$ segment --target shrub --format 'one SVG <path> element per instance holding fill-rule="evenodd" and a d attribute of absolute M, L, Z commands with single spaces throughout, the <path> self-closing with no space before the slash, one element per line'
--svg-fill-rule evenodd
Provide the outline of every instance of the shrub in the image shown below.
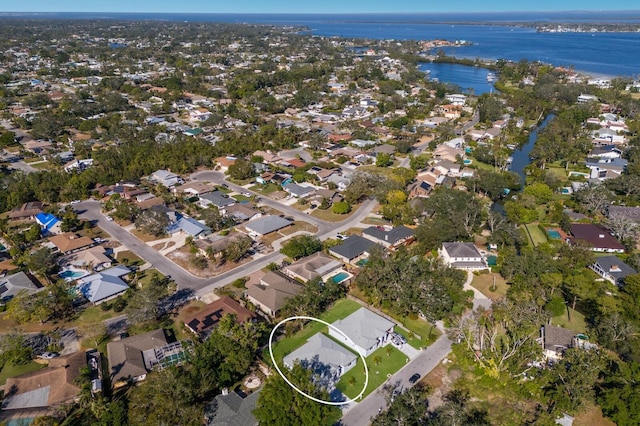
<path fill-rule="evenodd" d="M 333 213 L 338 214 L 346 214 L 350 212 L 351 208 L 350 204 L 344 201 L 340 201 L 342 202 L 338 202 L 334 203 L 332 209 Z"/>

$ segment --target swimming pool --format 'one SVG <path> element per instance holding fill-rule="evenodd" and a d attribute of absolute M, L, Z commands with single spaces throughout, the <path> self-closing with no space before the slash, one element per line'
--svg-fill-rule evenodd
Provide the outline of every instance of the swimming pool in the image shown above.
<path fill-rule="evenodd" d="M 60 278 L 66 279 L 64 280 L 67 281 L 72 281 L 85 276 L 89 274 L 88 273 L 87 271 L 76 270 L 70 269 L 66 269 L 58 274 Z"/>
<path fill-rule="evenodd" d="M 562 238 L 560 233 L 557 230 L 553 229 L 546 229 L 547 233 L 550 238 L 555 240 L 559 240 Z"/>
<path fill-rule="evenodd" d="M 464 159 L 463 161 L 464 165 L 468 165 L 472 164 L 472 160 L 468 159 Z"/>
<path fill-rule="evenodd" d="M 365 266 L 368 262 L 369 260 L 367 257 L 356 262 L 356 266 L 361 267 Z"/>
<path fill-rule="evenodd" d="M 336 283 L 340 283 L 344 281 L 350 277 L 350 276 L 351 275 L 346 272 L 340 272 L 330 278 Z"/>

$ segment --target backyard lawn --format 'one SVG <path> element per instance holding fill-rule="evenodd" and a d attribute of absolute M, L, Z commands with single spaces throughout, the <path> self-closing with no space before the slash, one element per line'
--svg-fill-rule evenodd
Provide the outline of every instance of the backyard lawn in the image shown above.
<path fill-rule="evenodd" d="M 305 343 L 310 337 L 319 332 L 327 331 L 328 327 L 321 323 L 314 321 L 306 325 L 303 329 L 292 336 L 284 338 L 273 345 L 273 352 L 275 360 L 279 362 L 288 354 Z M 333 307 L 319 317 L 326 322 L 331 323 L 339 319 L 343 319 L 360 308 L 361 305 L 348 299 L 341 299 L 335 303 Z M 265 359 L 271 360 L 267 352 Z"/>
<path fill-rule="evenodd" d="M 144 264 L 144 260 L 142 259 L 131 251 L 127 250 L 125 251 L 121 251 L 117 253 L 116 258 L 118 261 L 127 265 L 140 265 Z"/>
<path fill-rule="evenodd" d="M 551 324 L 555 326 L 560 326 L 581 333 L 586 333 L 587 328 L 585 318 L 583 314 L 568 307 L 566 313 L 560 316 L 554 317 L 551 320 Z M 569 316 L 571 317 L 571 321 L 569 321 Z"/>
<path fill-rule="evenodd" d="M 388 375 L 392 375 L 405 365 L 408 361 L 407 356 L 394 347 L 389 345 L 378 349 L 366 358 L 369 375 L 369 379 L 363 397 L 364 398 L 386 381 Z M 359 357 L 356 366 L 343 375 L 335 387 L 343 392 L 348 398 L 352 399 L 360 393 L 364 384 L 365 378 L 364 369 L 362 365 L 362 361 Z M 355 377 L 355 383 L 349 378 Z M 387 355 L 387 348 L 390 348 L 389 355 Z"/>
<path fill-rule="evenodd" d="M 547 237 L 543 231 L 539 228 L 537 224 L 529 224 L 524 226 L 528 232 L 528 235 L 534 247 L 535 246 L 547 242 Z"/>
<path fill-rule="evenodd" d="M 46 367 L 46 364 L 40 364 L 33 361 L 23 365 L 5 365 L 3 369 L 0 372 L 0 386 L 5 385 L 7 379 L 13 377 L 24 374 L 39 370 Z"/>

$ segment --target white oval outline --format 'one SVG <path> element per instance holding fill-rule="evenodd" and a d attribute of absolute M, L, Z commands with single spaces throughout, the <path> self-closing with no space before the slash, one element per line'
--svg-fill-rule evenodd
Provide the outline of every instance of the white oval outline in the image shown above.
<path fill-rule="evenodd" d="M 369 375 L 365 357 L 359 352 L 357 352 L 360 357 L 363 361 L 365 372 L 365 380 L 364 385 L 360 393 L 353 399 L 346 398 L 348 399 L 346 401 L 338 402 L 325 401 L 309 395 L 299 389 L 283 374 L 274 358 L 272 347 L 272 342 L 275 331 L 283 324 L 290 321 L 298 319 L 310 320 L 322 323 L 334 330 L 348 340 L 348 342 L 355 346 L 355 344 L 349 336 L 331 324 L 318 318 L 306 316 L 292 316 L 280 321 L 271 331 L 268 344 L 269 346 L 269 351 L 272 362 L 276 370 L 289 386 L 290 386 L 300 394 L 315 402 L 321 403 L 326 405 L 337 406 L 345 405 L 357 401 L 365 392 L 368 385 Z"/>

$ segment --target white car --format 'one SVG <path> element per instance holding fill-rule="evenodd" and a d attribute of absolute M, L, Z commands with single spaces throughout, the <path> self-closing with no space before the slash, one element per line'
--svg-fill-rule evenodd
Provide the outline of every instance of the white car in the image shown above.
<path fill-rule="evenodd" d="M 113 218 L 110 216 L 106 216 L 106 220 L 109 221 L 113 221 Z"/>
<path fill-rule="evenodd" d="M 82 201 L 80 200 L 74 200 L 69 203 L 72 205 L 78 204 Z"/>
<path fill-rule="evenodd" d="M 247 197 L 251 197 L 251 193 L 249 192 L 245 192 L 241 195 L 243 195 Z"/>
<path fill-rule="evenodd" d="M 45 352 L 38 356 L 43 359 L 51 359 L 55 358 L 59 356 L 59 353 L 53 352 Z"/>

